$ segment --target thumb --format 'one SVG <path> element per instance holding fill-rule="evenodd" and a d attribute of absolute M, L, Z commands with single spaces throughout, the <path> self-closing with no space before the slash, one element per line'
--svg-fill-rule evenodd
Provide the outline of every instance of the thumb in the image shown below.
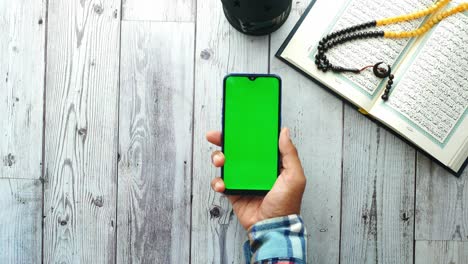
<path fill-rule="evenodd" d="M 287 170 L 297 171 L 302 173 L 302 168 L 301 164 L 296 147 L 295 147 L 290 138 L 290 133 L 289 128 L 283 128 L 281 131 L 279 141 L 279 148 L 282 158 L 282 164 L 284 169 Z"/>
<path fill-rule="evenodd" d="M 284 181 L 287 187 L 286 188 L 294 193 L 294 195 L 298 195 L 299 205 L 306 185 L 306 179 L 298 154 L 297 150 L 290 138 L 289 128 L 283 128 L 280 134 L 279 145 L 279 149 L 281 154 L 282 160 L 282 165 L 283 169 L 280 176 Z"/>

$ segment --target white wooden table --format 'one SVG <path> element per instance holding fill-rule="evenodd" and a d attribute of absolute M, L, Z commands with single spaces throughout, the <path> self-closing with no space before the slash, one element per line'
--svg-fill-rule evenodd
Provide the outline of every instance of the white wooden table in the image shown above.
<path fill-rule="evenodd" d="M 308 180 L 302 213 L 308 229 L 308 251 L 310 263 L 468 263 L 468 171 L 457 179 L 391 134 L 370 121 L 275 58 L 274 54 L 306 7 L 309 1 L 297 0 L 286 24 L 271 36 L 249 37 L 236 32 L 224 18 L 220 0 L 94 0 L 30 0 L 0 0 L 0 257 L 2 263 L 243 263 L 242 244 L 246 236 L 224 197 L 211 191 L 209 181 L 220 173 L 210 165 L 210 152 L 215 149 L 204 140 L 206 130 L 220 129 L 223 76 L 230 72 L 277 73 L 283 78 L 283 124 L 291 128 L 293 139 L 298 147 Z"/>

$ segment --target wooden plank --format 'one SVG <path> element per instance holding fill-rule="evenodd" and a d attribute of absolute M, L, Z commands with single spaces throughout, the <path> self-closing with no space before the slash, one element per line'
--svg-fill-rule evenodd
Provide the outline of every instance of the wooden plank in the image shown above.
<path fill-rule="evenodd" d="M 414 208 L 415 150 L 385 130 L 370 121 L 350 107 L 346 105 L 344 115 L 343 170 L 342 192 L 341 263 L 412 263 L 413 256 Z"/>
<path fill-rule="evenodd" d="M 196 71 L 195 76 L 194 116 L 193 179 L 192 235 L 191 251 L 192 263 L 240 263 L 245 262 L 242 251 L 242 244 L 247 238 L 245 232 L 238 222 L 230 207 L 226 198 L 213 192 L 210 187 L 210 180 L 216 176 L 220 176 L 220 170 L 213 167 L 210 162 L 210 153 L 216 149 L 205 140 L 205 133 L 209 130 L 216 129 L 221 130 L 222 82 L 225 75 L 230 72 L 260 72 L 264 73 L 268 71 L 268 37 L 250 37 L 242 34 L 233 29 L 226 20 L 222 10 L 221 1 L 217 0 L 197 1 Z"/>
<path fill-rule="evenodd" d="M 463 264 L 468 263 L 468 242 L 450 241 L 416 241 L 415 250 L 415 263 L 418 264 Z"/>
<path fill-rule="evenodd" d="M 0 1 L 0 131 L 1 138 L 0 143 L 0 178 L 14 178 L 37 179 L 41 178 L 42 166 L 43 102 L 45 66 L 44 62 L 45 46 L 45 25 L 46 1 L 36 1 L 32 2 L 22 1 Z"/>
<path fill-rule="evenodd" d="M 293 9 L 285 25 L 271 36 L 271 71 L 281 77 L 283 81 L 282 101 L 283 105 L 282 113 L 283 125 L 291 128 L 291 136 L 298 149 L 308 182 L 303 200 L 302 214 L 308 233 L 308 263 L 339 263 L 340 213 L 341 179 L 342 139 L 342 115 L 343 103 L 335 97 L 279 60 L 273 57 L 276 52 L 310 1 L 293 1 Z"/>
<path fill-rule="evenodd" d="M 44 259 L 44 263 L 115 263 L 117 168 L 119 67 L 120 0 L 101 1 L 66 1 L 50 0 L 48 14 L 49 21 L 47 54 L 45 156 Z"/>
<path fill-rule="evenodd" d="M 195 18 L 195 8 L 196 4 L 195 0 L 174 0 L 168 1 L 160 0 L 156 1 L 152 0 L 123 0 L 123 10 L 122 14 L 123 20 L 135 20 L 164 21 L 193 22 Z"/>
<path fill-rule="evenodd" d="M 45 65 L 44 61 L 45 47 L 45 27 L 46 1 L 36 1 L 32 3 L 20 1 L 0 1 L 0 58 L 0 128 L 2 139 L 0 143 L 0 178 L 10 178 L 0 180 L 0 249 L 0 263 L 41 263 L 42 233 L 42 186 L 39 180 L 42 173 L 43 102 Z"/>
<path fill-rule="evenodd" d="M 415 236 L 417 240 L 455 240 L 468 241 L 468 170 L 467 168 L 459 178 L 455 177 L 422 154 L 418 153 L 417 165 L 416 204 L 416 225 Z"/>
<path fill-rule="evenodd" d="M 42 183 L 38 180 L 8 179 L 0 179 L 0 249 L 0 263 L 41 263 L 42 230 Z"/>
<path fill-rule="evenodd" d="M 156 261 L 160 263 L 189 263 L 190 247 L 190 213 L 192 134 L 194 27 L 194 23 L 166 22 L 122 22 L 121 82 L 120 105 L 119 147 L 121 158 L 119 163 L 118 206 L 118 238 L 117 246 L 119 263 L 150 263 Z"/>

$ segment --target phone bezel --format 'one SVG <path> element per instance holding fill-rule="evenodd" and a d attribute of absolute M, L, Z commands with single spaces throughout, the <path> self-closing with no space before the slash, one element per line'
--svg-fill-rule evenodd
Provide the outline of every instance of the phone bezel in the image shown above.
<path fill-rule="evenodd" d="M 278 80 L 279 84 L 279 92 L 278 96 L 279 100 L 278 109 L 278 141 L 279 137 L 281 128 L 281 117 L 282 95 L 282 81 L 279 75 L 271 74 L 260 74 L 238 73 L 233 73 L 225 76 L 223 80 L 223 94 L 222 117 L 222 150 L 224 154 L 224 144 L 225 116 L 225 107 L 226 99 L 225 101 L 226 91 L 226 82 L 228 78 L 233 77 L 245 77 L 250 79 L 253 78 L 263 77 L 274 78 Z M 265 195 L 271 190 L 263 190 L 241 189 L 229 189 L 225 188 L 224 194 L 231 195 Z M 281 168 L 281 162 L 279 149 L 278 147 L 277 176 L 279 176 Z M 224 179 L 224 167 L 221 167 L 221 178 Z"/>

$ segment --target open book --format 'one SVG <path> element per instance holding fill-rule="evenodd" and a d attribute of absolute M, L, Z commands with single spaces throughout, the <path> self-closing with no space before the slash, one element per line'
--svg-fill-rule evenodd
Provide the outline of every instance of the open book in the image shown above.
<path fill-rule="evenodd" d="M 318 70 L 314 62 L 318 43 L 323 36 L 346 27 L 378 19 L 396 16 L 423 9 L 433 4 L 433 0 L 319 0 L 313 1 L 276 55 L 290 65 L 320 83 L 359 108 L 361 112 L 383 124 L 437 160 L 454 174 L 459 174 L 466 164 L 468 156 L 468 81 L 468 12 L 460 13 L 445 19 L 425 34 L 417 38 L 405 39 L 390 39 L 380 38 L 355 40 L 335 47 L 327 52 L 327 57 L 331 62 L 345 67 L 356 68 L 374 64 L 381 61 L 391 66 L 395 77 L 393 86 L 387 101 L 381 99 L 388 79 L 377 78 L 370 69 L 360 74 L 324 72 Z M 427 18 L 377 28 L 380 30 L 405 31 L 419 27 Z M 463 1 L 453 0 L 447 9 Z"/>

